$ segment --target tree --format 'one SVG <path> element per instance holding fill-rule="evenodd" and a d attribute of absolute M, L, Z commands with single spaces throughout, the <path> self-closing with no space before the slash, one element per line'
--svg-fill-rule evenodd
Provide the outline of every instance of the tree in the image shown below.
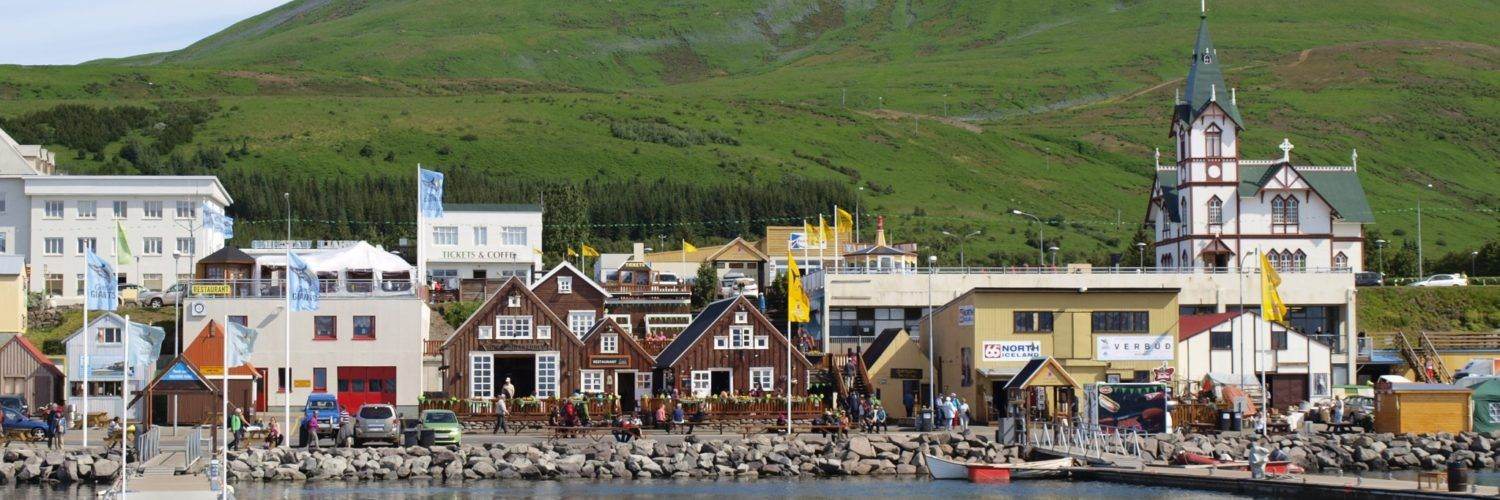
<path fill-rule="evenodd" d="M 766 303 L 766 314 L 773 324 L 778 325 L 783 325 L 786 321 L 787 317 L 788 293 L 788 282 L 786 273 L 782 273 L 775 278 L 765 293 Z"/>
<path fill-rule="evenodd" d="M 705 261 L 699 266 L 693 286 L 692 291 L 692 306 L 695 310 L 703 307 L 717 298 L 718 280 L 718 275 L 716 270 L 710 263 Z"/>

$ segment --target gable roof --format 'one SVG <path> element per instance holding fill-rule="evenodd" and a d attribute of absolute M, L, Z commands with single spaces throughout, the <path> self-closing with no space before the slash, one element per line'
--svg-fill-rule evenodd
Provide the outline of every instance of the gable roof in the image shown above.
<path fill-rule="evenodd" d="M 656 358 L 656 368 L 669 368 L 717 322 L 743 295 L 727 298 L 708 304 L 693 320 L 684 330 L 680 332 L 668 346 L 661 351 Z"/>
<path fill-rule="evenodd" d="M 24 336 L 15 333 L 0 334 L 0 351 L 4 351 L 5 347 L 13 343 L 25 352 L 39 364 L 55 375 L 60 377 L 64 376 L 63 372 L 42 352 Z"/>
<path fill-rule="evenodd" d="M 532 282 L 527 288 L 533 290 L 542 283 L 550 279 L 559 272 L 564 269 L 570 270 L 576 278 L 580 278 L 590 286 L 597 290 L 606 298 L 612 297 L 609 292 L 566 260 L 561 261 L 548 272 L 540 278 Z"/>
<path fill-rule="evenodd" d="M 1082 387 L 1055 358 L 1049 356 L 1041 358 L 1033 358 L 1005 385 L 1005 389 L 1020 389 L 1028 387 L 1033 379 L 1039 374 L 1048 372 L 1056 374 L 1058 378 L 1076 388 Z"/>
<path fill-rule="evenodd" d="M 1175 119 L 1182 124 L 1189 124 L 1207 111 L 1210 105 L 1217 105 L 1238 126 L 1243 129 L 1244 123 L 1233 99 L 1218 99 L 1219 94 L 1228 97 L 1230 90 L 1224 81 L 1221 63 L 1209 34 L 1206 13 L 1201 19 L 1193 54 L 1193 62 L 1187 77 L 1184 102 L 1178 103 L 1174 111 Z"/>
<path fill-rule="evenodd" d="M 861 355 L 864 363 L 867 367 L 873 366 L 893 343 L 897 335 L 901 335 L 905 332 L 905 328 L 887 328 L 875 337 Z"/>
<path fill-rule="evenodd" d="M 563 321 L 518 277 L 512 276 L 493 294 L 488 298 L 441 344 L 440 349 L 446 349 L 452 341 L 460 337 L 461 333 L 474 331 L 471 325 L 482 312 L 492 310 L 497 301 L 504 300 L 509 295 L 507 291 L 513 289 L 519 290 L 524 299 L 531 302 L 555 324 L 561 326 L 562 330 L 570 334 L 563 336 L 581 347 L 582 343 L 578 335 L 567 328 L 567 323 Z M 554 339 L 559 335 L 553 335 Z"/>
<path fill-rule="evenodd" d="M 1179 320 L 1179 340 L 1185 340 L 1210 330 L 1214 327 L 1224 323 L 1238 316 L 1240 312 L 1234 311 L 1220 313 L 1202 314 L 1182 316 Z"/>
<path fill-rule="evenodd" d="M 603 320 L 596 322 L 594 326 L 585 334 L 582 340 L 586 346 L 594 337 L 608 331 L 617 334 L 618 338 L 632 350 L 643 356 L 648 360 L 654 361 L 655 359 L 647 350 L 637 342 L 633 335 L 624 331 L 622 327 L 610 317 L 605 316 Z"/>
<path fill-rule="evenodd" d="M 181 358 L 191 361 L 195 367 L 206 366 L 222 366 L 224 358 L 224 348 L 225 332 L 222 324 L 214 320 L 210 320 L 182 352 Z M 254 378 L 258 376 L 254 366 L 248 362 L 241 365 L 229 368 L 230 376 L 246 376 Z"/>
<path fill-rule="evenodd" d="M 80 327 L 64 338 L 63 342 L 67 343 L 86 330 L 106 321 L 111 321 L 115 324 L 125 325 L 125 318 L 113 312 L 106 312 L 90 320 L 88 325 Z M 153 326 L 142 323 L 131 321 L 130 327 L 148 332 L 153 331 L 160 333 L 164 339 L 165 331 L 160 327 Z"/>
<path fill-rule="evenodd" d="M 1241 162 L 1238 194 L 1242 197 L 1254 197 L 1284 168 L 1289 168 L 1306 182 L 1311 189 L 1329 204 L 1338 216 L 1349 222 L 1366 223 L 1375 223 L 1373 213 L 1359 179 L 1357 169 L 1352 167 L 1344 168 L 1337 167 L 1299 168 L 1283 161 L 1279 161 L 1270 165 L 1246 165 Z"/>
<path fill-rule="evenodd" d="M 256 264 L 255 258 L 247 254 L 240 249 L 232 246 L 226 246 L 198 260 L 198 264 Z"/>
<path fill-rule="evenodd" d="M 1161 201 L 1163 208 L 1166 212 L 1167 220 L 1173 223 L 1177 223 L 1181 222 L 1178 203 L 1178 194 L 1177 190 L 1178 180 L 1177 170 L 1173 169 L 1160 169 L 1156 171 L 1156 187 L 1161 190 Z"/>
<path fill-rule="evenodd" d="M 754 244 L 740 237 L 736 237 L 735 239 L 723 245 L 716 251 L 705 258 L 704 260 L 715 261 L 719 259 L 731 250 L 736 249 L 742 249 L 751 255 L 755 260 L 764 262 L 770 260 L 769 256 L 763 252 Z"/>

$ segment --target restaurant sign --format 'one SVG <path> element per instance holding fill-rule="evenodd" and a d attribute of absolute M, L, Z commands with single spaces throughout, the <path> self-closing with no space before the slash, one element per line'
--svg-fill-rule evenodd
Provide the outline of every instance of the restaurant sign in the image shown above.
<path fill-rule="evenodd" d="M 1026 361 L 1043 356 L 1041 351 L 1041 343 L 1037 341 L 985 341 L 982 345 L 982 361 Z"/>
<path fill-rule="evenodd" d="M 1175 344 L 1172 334 L 1168 333 L 1160 335 L 1122 335 L 1100 336 L 1096 337 L 1096 360 L 1105 361 L 1134 361 L 1173 360 Z"/>
<path fill-rule="evenodd" d="M 922 369 L 916 368 L 890 368 L 890 378 L 895 379 L 919 379 L 923 378 L 923 373 Z"/>
<path fill-rule="evenodd" d="M 231 294 L 231 286 L 228 284 L 192 284 L 190 290 L 190 294 L 194 296 L 227 296 Z"/>
<path fill-rule="evenodd" d="M 628 358 L 625 356 L 591 356 L 589 359 L 589 366 L 592 368 L 600 368 L 623 367 L 628 365 Z"/>

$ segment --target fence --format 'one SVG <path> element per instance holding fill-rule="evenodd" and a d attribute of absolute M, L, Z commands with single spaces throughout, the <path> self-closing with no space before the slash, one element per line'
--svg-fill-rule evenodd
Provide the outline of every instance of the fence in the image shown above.
<path fill-rule="evenodd" d="M 706 398 L 676 399 L 660 397 L 645 397 L 638 400 L 637 408 L 643 412 L 654 412 L 658 406 L 665 406 L 669 411 L 681 403 L 686 413 L 692 414 L 700 409 L 711 418 L 723 420 L 773 420 L 786 413 L 786 398 L 770 396 L 757 398 Z M 553 398 L 518 398 L 507 402 L 511 419 L 520 421 L 537 420 L 547 420 L 555 410 L 561 409 L 565 399 Z M 453 411 L 462 418 L 481 419 L 493 417 L 495 410 L 495 401 L 484 399 L 463 400 L 459 399 L 422 401 L 421 410 L 440 409 Z M 613 398 L 589 398 L 583 401 L 574 400 L 575 404 L 585 406 L 591 421 L 609 418 L 620 413 L 620 400 Z M 793 398 L 793 419 L 808 419 L 818 416 L 823 410 L 822 400 L 818 398 Z"/>
<path fill-rule="evenodd" d="M 1077 425 L 1071 421 L 1061 425 L 1050 423 L 1033 423 L 1027 431 L 1029 443 L 1033 446 L 1047 448 L 1069 454 L 1076 454 L 1088 458 L 1108 460 L 1107 455 L 1124 456 L 1144 461 L 1146 457 L 1144 442 L 1146 435 L 1143 431 L 1102 426 Z"/>
<path fill-rule="evenodd" d="M 134 450 L 136 453 L 136 464 L 143 463 L 153 458 L 159 454 L 160 450 L 160 426 L 153 426 L 145 432 L 135 433 L 133 441 Z"/>
<path fill-rule="evenodd" d="M 203 456 L 203 451 L 205 448 L 203 444 L 203 429 L 195 427 L 189 429 L 185 437 L 184 452 L 184 462 L 189 468 L 199 459 Z"/>

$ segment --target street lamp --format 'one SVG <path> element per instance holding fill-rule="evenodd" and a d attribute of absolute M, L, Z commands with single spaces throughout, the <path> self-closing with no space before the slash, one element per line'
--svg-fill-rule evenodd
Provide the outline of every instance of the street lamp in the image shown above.
<path fill-rule="evenodd" d="M 927 335 L 928 339 L 929 379 L 929 387 L 927 405 L 929 413 L 934 411 L 936 402 L 935 395 L 936 386 L 938 381 L 935 373 L 934 326 L 932 288 L 932 276 L 936 268 L 937 255 L 929 255 L 928 260 L 929 265 L 928 292 L 928 305 L 926 314 L 928 330 Z"/>
<path fill-rule="evenodd" d="M 1477 257 L 1479 253 L 1478 251 L 1474 251 L 1470 253 L 1471 259 L 1471 270 L 1470 275 L 1471 277 L 1477 275 Z"/>
<path fill-rule="evenodd" d="M 1426 191 L 1418 190 L 1416 213 L 1417 217 L 1418 257 L 1418 279 L 1425 277 L 1423 262 L 1423 249 L 1422 226 L 1422 194 Z M 1425 187 L 1429 189 L 1433 188 L 1432 184 L 1428 183 Z"/>
<path fill-rule="evenodd" d="M 1038 226 L 1038 243 L 1037 241 L 1039 256 L 1039 267 L 1045 267 L 1044 239 L 1043 226 L 1041 219 L 1035 215 L 1024 212 L 1018 209 L 1012 209 L 1010 213 L 1020 216 L 1028 217 L 1037 222 Z"/>
<path fill-rule="evenodd" d="M 960 239 L 960 268 L 966 268 L 965 249 L 967 239 L 974 236 L 981 234 L 981 230 L 976 230 L 964 235 L 958 235 L 945 230 L 940 232 L 948 236 Z"/>
<path fill-rule="evenodd" d="M 1377 255 L 1379 271 L 1383 280 L 1385 275 L 1384 270 L 1383 248 L 1387 245 L 1387 241 L 1382 239 L 1378 239 L 1374 241 L 1377 249 Z"/>
<path fill-rule="evenodd" d="M 1058 255 L 1059 247 L 1054 245 L 1048 248 L 1052 253 L 1052 266 L 1056 267 L 1058 263 Z"/>
<path fill-rule="evenodd" d="M 1144 270 L 1144 249 L 1146 245 L 1144 242 L 1136 242 L 1135 246 L 1137 249 L 1139 256 L 1139 268 Z"/>

